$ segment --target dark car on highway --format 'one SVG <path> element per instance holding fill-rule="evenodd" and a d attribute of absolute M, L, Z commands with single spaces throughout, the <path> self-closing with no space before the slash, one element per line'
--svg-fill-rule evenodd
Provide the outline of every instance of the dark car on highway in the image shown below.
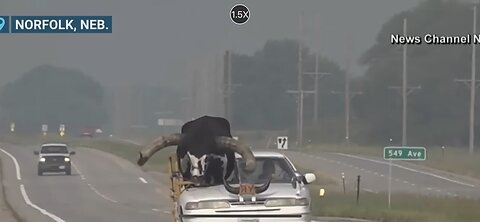
<path fill-rule="evenodd" d="M 69 152 L 66 144 L 60 143 L 46 143 L 42 144 L 40 152 L 38 151 L 34 151 L 34 154 L 39 156 L 38 163 L 38 175 L 43 175 L 44 172 L 64 172 L 68 175 L 71 175 L 71 155 L 75 155 L 75 151 Z"/>

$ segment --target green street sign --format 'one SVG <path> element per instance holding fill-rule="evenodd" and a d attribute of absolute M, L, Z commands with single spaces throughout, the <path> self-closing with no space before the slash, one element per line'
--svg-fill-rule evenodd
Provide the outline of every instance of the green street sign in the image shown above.
<path fill-rule="evenodd" d="M 384 150 L 384 155 L 383 155 L 385 160 L 426 160 L 426 149 L 423 147 L 385 147 Z"/>

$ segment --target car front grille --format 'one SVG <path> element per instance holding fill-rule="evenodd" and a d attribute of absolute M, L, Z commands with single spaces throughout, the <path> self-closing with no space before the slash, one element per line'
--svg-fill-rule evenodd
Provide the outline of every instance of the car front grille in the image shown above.
<path fill-rule="evenodd" d="M 45 162 L 50 163 L 59 163 L 64 162 L 65 157 L 63 156 L 45 156 Z"/>

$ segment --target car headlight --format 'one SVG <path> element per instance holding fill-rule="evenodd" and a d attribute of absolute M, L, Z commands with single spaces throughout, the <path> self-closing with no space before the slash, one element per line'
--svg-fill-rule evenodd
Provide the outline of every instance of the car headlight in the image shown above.
<path fill-rule="evenodd" d="M 277 199 L 270 199 L 265 202 L 265 206 L 267 207 L 271 207 L 290 206 L 308 206 L 309 204 L 309 202 L 307 198 L 302 198 L 298 199 L 294 198 L 281 198 Z"/>
<path fill-rule="evenodd" d="M 209 209 L 228 208 L 230 208 L 230 204 L 226 201 L 202 201 L 198 202 L 188 202 L 185 206 L 186 209 L 189 210 Z"/>
<path fill-rule="evenodd" d="M 64 159 L 65 162 L 69 162 L 70 160 L 70 158 L 66 157 Z"/>
<path fill-rule="evenodd" d="M 40 162 L 45 162 L 46 159 L 43 157 L 41 159 L 40 157 Z"/>

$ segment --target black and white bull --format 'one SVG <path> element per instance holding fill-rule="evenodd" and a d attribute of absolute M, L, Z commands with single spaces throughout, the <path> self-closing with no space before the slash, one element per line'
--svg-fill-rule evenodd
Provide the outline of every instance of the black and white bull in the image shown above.
<path fill-rule="evenodd" d="M 141 167 L 156 152 L 168 146 L 177 146 L 177 157 L 182 175 L 185 180 L 189 180 L 197 184 L 206 185 L 217 185 L 223 183 L 229 187 L 224 180 L 229 177 L 236 167 L 235 160 L 235 153 L 239 153 L 242 157 L 245 163 L 243 167 L 245 171 L 250 172 L 254 170 L 256 166 L 256 162 L 252 152 L 249 147 L 245 144 L 232 138 L 230 131 L 230 123 L 226 119 L 219 117 L 204 116 L 186 123 L 182 126 L 181 133 L 172 134 L 168 136 L 162 136 L 157 138 L 140 151 L 140 156 L 138 163 Z M 258 193 L 262 192 L 268 188 L 269 182 L 257 188 Z"/>

